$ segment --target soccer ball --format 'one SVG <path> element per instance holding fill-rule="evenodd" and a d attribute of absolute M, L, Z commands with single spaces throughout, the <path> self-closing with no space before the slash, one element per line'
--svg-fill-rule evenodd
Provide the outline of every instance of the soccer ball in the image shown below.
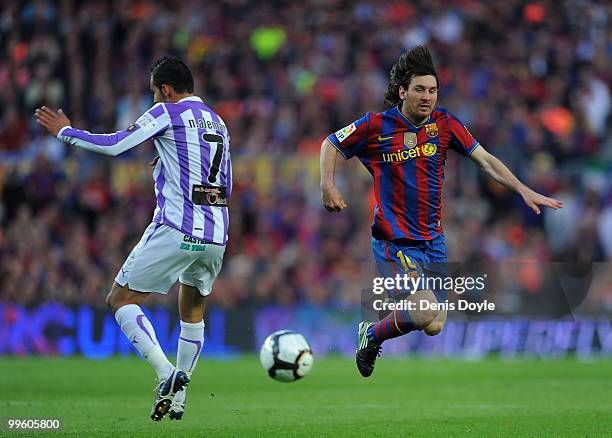
<path fill-rule="evenodd" d="M 282 330 L 273 333 L 267 337 L 260 351 L 260 361 L 262 366 L 267 372 L 270 377 L 278 381 L 285 382 L 291 382 L 300 379 L 305 376 L 311 371 L 314 359 L 310 345 L 302 335 L 293 331 L 287 330 Z"/>

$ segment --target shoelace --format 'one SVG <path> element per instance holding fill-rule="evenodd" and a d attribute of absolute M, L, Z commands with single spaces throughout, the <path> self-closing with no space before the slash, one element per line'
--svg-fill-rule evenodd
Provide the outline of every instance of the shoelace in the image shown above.
<path fill-rule="evenodd" d="M 376 357 L 381 357 L 382 347 L 383 346 L 374 344 L 372 346 L 368 347 L 368 351 L 369 350 L 376 353 Z"/>

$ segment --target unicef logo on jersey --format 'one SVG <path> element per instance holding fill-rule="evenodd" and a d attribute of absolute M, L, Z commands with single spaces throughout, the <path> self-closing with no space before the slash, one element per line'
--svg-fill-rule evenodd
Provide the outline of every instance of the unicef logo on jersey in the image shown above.
<path fill-rule="evenodd" d="M 384 162 L 405 162 L 416 158 L 423 157 L 431 157 L 437 153 L 437 146 L 432 143 L 424 143 L 424 144 L 417 146 L 412 149 L 405 149 L 400 151 L 389 153 L 383 153 L 382 156 Z"/>

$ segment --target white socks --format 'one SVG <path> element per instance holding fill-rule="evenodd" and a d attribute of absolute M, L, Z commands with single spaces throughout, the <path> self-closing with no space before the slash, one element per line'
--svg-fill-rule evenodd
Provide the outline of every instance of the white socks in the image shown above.
<path fill-rule="evenodd" d="M 204 327 L 205 325 L 203 321 L 196 323 L 188 323 L 180 320 L 181 329 L 178 342 L 177 359 L 177 368 L 184 371 L 190 376 L 193 371 L 197 363 L 200 354 L 202 350 L 204 339 Z"/>
<path fill-rule="evenodd" d="M 153 327 L 138 305 L 130 304 L 121 307 L 115 313 L 115 318 L 124 333 L 144 358 L 154 367 L 159 380 L 167 378 L 174 368 L 165 355 L 158 343 Z M 195 368 L 204 343 L 204 322 L 192 323 L 180 321 L 181 330 L 178 342 L 177 361 L 177 368 L 184 371 L 190 376 Z"/>
<path fill-rule="evenodd" d="M 138 305 L 134 304 L 131 304 L 120 307 L 115 313 L 115 318 L 122 330 L 129 340 L 141 354 L 155 369 L 159 380 L 167 378 L 170 374 L 174 367 L 168 360 L 158 343 L 153 327 Z M 179 340 L 179 352 L 181 342 Z"/>

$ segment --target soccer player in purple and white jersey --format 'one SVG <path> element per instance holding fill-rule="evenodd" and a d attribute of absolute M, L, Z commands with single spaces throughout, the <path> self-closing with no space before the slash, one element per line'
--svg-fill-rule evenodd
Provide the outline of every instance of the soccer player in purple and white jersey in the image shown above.
<path fill-rule="evenodd" d="M 211 293 L 213 283 L 221 268 L 227 238 L 229 221 L 227 203 L 232 187 L 232 177 L 228 130 L 223 120 L 193 93 L 194 83 L 190 69 L 179 59 L 165 55 L 151 67 L 150 82 L 155 104 L 127 129 L 110 134 L 96 134 L 73 128 L 61 109 L 57 113 L 44 106 L 35 111 L 37 122 L 62 141 L 91 151 L 115 156 L 152 138 L 158 153 L 153 173 L 156 199 L 157 203 L 152 222 L 121 268 L 107 297 L 107 302 L 123 332 L 142 355 L 155 369 L 159 383 L 151 417 L 158 422 L 170 410 L 170 419 L 182 419 L 184 408 L 186 387 L 203 347 L 204 335 L 203 315 L 207 296 Z M 178 302 L 181 329 L 179 338 L 176 367 L 171 364 L 158 343 L 153 327 L 140 306 L 150 293 L 166 294 L 178 279 L 180 283 Z"/>

